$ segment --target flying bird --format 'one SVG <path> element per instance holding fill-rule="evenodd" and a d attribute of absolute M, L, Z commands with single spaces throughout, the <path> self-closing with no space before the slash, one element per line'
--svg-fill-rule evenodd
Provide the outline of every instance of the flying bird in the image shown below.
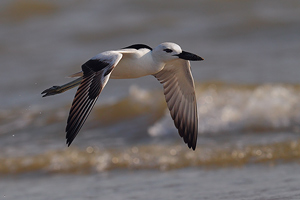
<path fill-rule="evenodd" d="M 204 59 L 196 55 L 182 50 L 180 46 L 174 43 L 168 42 L 164 42 L 153 49 L 147 45 L 141 44 L 135 44 L 118 50 L 106 51 L 99 54 L 93 57 L 81 66 L 83 70 L 70 76 L 73 77 L 80 77 L 62 86 L 54 86 L 42 92 L 43 97 L 58 94 L 79 85 L 70 110 L 67 122 L 66 130 L 66 142 L 69 147 L 70 145 L 82 127 L 96 102 L 101 92 L 110 78 L 115 79 L 126 79 L 137 78 L 149 75 L 152 75 L 163 85 L 165 98 L 166 102 L 175 125 L 178 130 L 179 134 L 187 144 L 189 148 L 195 150 L 197 142 L 198 128 L 198 123 L 197 106 L 195 94 L 195 88 L 189 61 L 200 61 Z"/>

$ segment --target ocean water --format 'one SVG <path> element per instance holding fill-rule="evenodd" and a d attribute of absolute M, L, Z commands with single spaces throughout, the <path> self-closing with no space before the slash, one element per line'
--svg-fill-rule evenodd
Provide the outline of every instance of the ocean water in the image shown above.
<path fill-rule="evenodd" d="M 285 1 L 274 0 L 270 1 L 247 0 L 243 1 L 157 1 L 67 1 L 3 0 L 0 4 L 0 58 L 1 62 L 0 91 L 0 199 L 203 199 L 240 199 L 247 200 L 300 199 L 299 183 L 300 151 L 300 39 L 300 2 L 295 0 Z M 144 43 L 153 47 L 166 40 L 178 43 L 184 50 L 195 53 L 204 58 L 203 62 L 192 62 L 192 72 L 195 80 L 199 119 L 199 133 L 196 151 L 190 150 L 179 137 L 166 107 L 162 87 L 152 76 L 129 80 L 110 80 L 101 94 L 95 107 L 82 129 L 70 147 L 66 147 L 64 131 L 68 114 L 76 89 L 54 96 L 42 98 L 40 93 L 47 88 L 69 82 L 67 76 L 80 70 L 81 64 L 98 53 L 110 49 L 117 49 L 136 43 Z"/>

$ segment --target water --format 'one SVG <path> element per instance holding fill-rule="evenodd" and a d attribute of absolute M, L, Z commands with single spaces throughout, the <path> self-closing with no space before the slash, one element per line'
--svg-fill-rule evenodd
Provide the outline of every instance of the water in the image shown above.
<path fill-rule="evenodd" d="M 4 179 L 5 183 L 0 185 L 6 191 L 12 191 L 7 188 L 17 188 L 24 191 L 22 194 L 17 192 L 9 193 L 4 199 L 16 199 L 29 198 L 34 200 L 58 198 L 65 199 L 114 199 L 118 200 L 125 199 L 165 199 L 169 200 L 174 199 L 224 199 L 228 200 L 243 199 L 281 199 L 285 200 L 296 199 L 300 197 L 298 185 L 299 176 L 297 172 L 300 164 L 285 164 L 274 167 L 248 166 L 241 168 L 225 168 L 212 170 L 190 169 L 168 171 L 163 173 L 155 171 L 140 170 L 136 171 L 114 171 L 114 173 L 105 173 L 88 175 L 68 175 L 54 174 L 50 176 L 46 175 L 23 175 L 17 178 Z M 35 187 L 27 187 L 33 185 Z"/>
<path fill-rule="evenodd" d="M 300 115 L 299 55 L 300 51 L 300 3 L 296 1 L 283 2 L 278 0 L 268 1 L 175 1 L 171 3 L 159 1 L 105 1 L 97 2 L 75 1 L 34 1 L 6 0 L 0 2 L 0 56 L 2 73 L 0 79 L 0 199 L 220 199 L 300 199 L 298 188 L 300 180 L 298 174 L 300 151 L 299 123 Z M 75 94 L 75 89 L 53 97 L 41 98 L 40 92 L 49 87 L 71 81 L 65 77 L 80 70 L 80 65 L 91 57 L 102 51 L 121 48 L 134 43 L 144 43 L 153 47 L 164 41 L 171 41 L 180 44 L 184 50 L 198 54 L 206 60 L 192 63 L 193 74 L 196 82 L 196 91 L 199 115 L 199 137 L 196 152 L 189 150 L 177 133 L 166 107 L 161 86 L 153 77 L 145 77 L 133 80 L 110 80 L 83 128 L 70 147 L 66 148 L 64 130 L 71 102 Z"/>

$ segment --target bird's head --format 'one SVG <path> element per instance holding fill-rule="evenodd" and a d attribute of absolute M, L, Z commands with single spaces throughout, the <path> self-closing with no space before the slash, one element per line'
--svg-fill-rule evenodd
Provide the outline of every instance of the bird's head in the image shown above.
<path fill-rule="evenodd" d="M 180 46 L 174 43 L 169 42 L 165 42 L 163 43 L 162 43 L 155 48 L 154 48 L 152 53 L 153 53 L 156 58 L 163 62 L 166 62 L 171 61 L 177 59 L 181 59 L 193 61 L 200 61 L 204 59 L 196 55 L 182 50 Z"/>

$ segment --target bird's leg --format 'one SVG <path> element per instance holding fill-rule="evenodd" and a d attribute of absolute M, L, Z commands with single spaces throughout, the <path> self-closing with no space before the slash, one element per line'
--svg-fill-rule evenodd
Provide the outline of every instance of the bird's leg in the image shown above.
<path fill-rule="evenodd" d="M 75 87 L 82 83 L 81 82 L 83 78 L 82 77 L 78 78 L 77 79 L 63 85 L 59 86 L 52 86 L 52 87 L 45 90 L 40 94 L 44 94 L 43 97 L 54 95 L 65 92 L 66 91 L 73 88 L 74 87 Z"/>

